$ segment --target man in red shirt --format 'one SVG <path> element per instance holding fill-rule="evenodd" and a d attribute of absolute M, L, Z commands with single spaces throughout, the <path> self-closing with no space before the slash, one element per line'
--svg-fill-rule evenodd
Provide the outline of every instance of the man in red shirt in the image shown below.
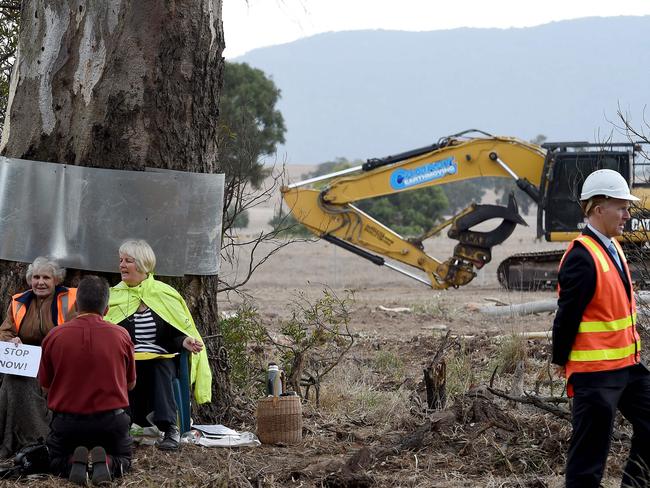
<path fill-rule="evenodd" d="M 130 468 L 133 442 L 129 434 L 130 419 L 124 409 L 128 406 L 128 391 L 135 386 L 136 375 L 133 345 L 125 329 L 107 322 L 102 318 L 108 310 L 109 286 L 105 280 L 96 276 L 86 276 L 80 282 L 77 293 L 78 316 L 49 333 L 42 343 L 42 355 L 38 377 L 42 387 L 48 394 L 48 408 L 53 411 L 51 431 L 47 439 L 51 468 L 57 475 L 68 477 L 71 482 L 86 485 L 88 477 L 88 462 L 90 459 L 93 485 L 108 482 L 114 477 L 120 476 Z"/>

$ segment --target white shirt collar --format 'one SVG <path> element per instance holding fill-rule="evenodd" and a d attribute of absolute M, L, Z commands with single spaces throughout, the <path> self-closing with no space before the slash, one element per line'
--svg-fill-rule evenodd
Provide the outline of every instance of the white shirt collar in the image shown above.
<path fill-rule="evenodd" d="M 612 241 L 612 239 L 606 236 L 599 231 L 588 223 L 587 226 L 601 241 L 604 245 L 606 249 L 609 249 L 609 247 Z"/>

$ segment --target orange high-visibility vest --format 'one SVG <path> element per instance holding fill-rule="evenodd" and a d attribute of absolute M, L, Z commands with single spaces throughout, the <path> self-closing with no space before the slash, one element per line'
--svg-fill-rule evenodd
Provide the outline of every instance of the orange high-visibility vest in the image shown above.
<path fill-rule="evenodd" d="M 636 306 L 633 291 L 629 300 L 624 284 L 620 277 L 612 256 L 603 250 L 596 240 L 586 235 L 581 235 L 570 244 L 562 259 L 561 266 L 566 256 L 577 240 L 588 250 L 595 264 L 596 270 L 596 288 L 592 299 L 585 309 L 567 362 L 565 366 L 567 381 L 573 373 L 615 370 L 640 363 L 640 338 L 636 328 Z M 632 282 L 627 262 L 622 249 L 617 241 L 613 240 L 617 249 L 623 269 L 630 283 Z"/>
<path fill-rule="evenodd" d="M 77 288 L 68 288 L 68 289 L 60 292 L 56 297 L 57 303 L 57 312 L 58 318 L 56 326 L 65 322 L 76 301 Z M 18 299 L 30 291 L 18 293 L 12 296 L 11 309 L 12 316 L 16 327 L 16 332 L 19 332 L 23 320 L 26 314 L 27 307 Z"/>

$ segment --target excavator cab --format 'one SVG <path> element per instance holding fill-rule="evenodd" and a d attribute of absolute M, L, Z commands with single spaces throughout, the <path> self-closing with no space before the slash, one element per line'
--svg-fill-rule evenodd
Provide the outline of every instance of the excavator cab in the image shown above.
<path fill-rule="evenodd" d="M 584 179 L 596 169 L 611 169 L 617 171 L 627 180 L 634 192 L 643 199 L 642 204 L 631 208 L 632 217 L 626 224 L 625 237 L 621 244 L 627 249 L 630 241 L 647 242 L 646 230 L 650 229 L 650 221 L 646 215 L 644 191 L 639 188 L 647 185 L 640 181 L 645 173 L 644 163 L 635 162 L 635 157 L 639 149 L 639 143 L 621 143 L 597 144 L 582 142 L 547 143 L 541 146 L 547 151 L 540 182 L 540 196 L 537 213 L 537 236 L 551 242 L 566 242 L 572 240 L 586 225 L 580 205 L 580 194 Z M 558 250 L 515 254 L 502 261 L 497 270 L 498 279 L 506 289 L 520 290 L 554 289 L 557 284 L 558 265 L 564 252 L 563 248 Z M 645 286 L 643 277 L 635 265 L 637 249 L 628 253 L 633 279 L 638 286 Z"/>
<path fill-rule="evenodd" d="M 580 205 L 579 195 L 585 178 L 596 169 L 611 169 L 620 173 L 628 182 L 632 181 L 631 175 L 635 144 L 621 143 L 607 145 L 607 150 L 602 144 L 580 143 L 548 143 L 541 146 L 548 150 L 542 175 L 541 186 L 542 201 L 538 207 L 537 232 L 538 237 L 544 237 L 548 241 L 570 241 L 571 235 L 581 231 L 585 224 Z"/>

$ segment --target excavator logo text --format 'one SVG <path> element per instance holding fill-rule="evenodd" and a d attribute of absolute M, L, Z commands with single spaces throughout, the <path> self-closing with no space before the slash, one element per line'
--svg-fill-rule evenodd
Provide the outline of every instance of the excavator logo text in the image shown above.
<path fill-rule="evenodd" d="M 385 232 L 382 231 L 375 227 L 370 225 L 366 225 L 365 228 L 368 233 L 389 246 L 393 244 L 393 240 L 388 237 Z"/>
<path fill-rule="evenodd" d="M 630 222 L 632 231 L 646 231 L 650 229 L 650 219 L 644 218 L 632 218 Z"/>
<path fill-rule="evenodd" d="M 450 157 L 439 161 L 425 164 L 419 167 L 412 169 L 396 169 L 390 176 L 390 185 L 395 190 L 401 190 L 442 178 L 447 175 L 457 173 L 457 163 L 455 157 Z"/>

